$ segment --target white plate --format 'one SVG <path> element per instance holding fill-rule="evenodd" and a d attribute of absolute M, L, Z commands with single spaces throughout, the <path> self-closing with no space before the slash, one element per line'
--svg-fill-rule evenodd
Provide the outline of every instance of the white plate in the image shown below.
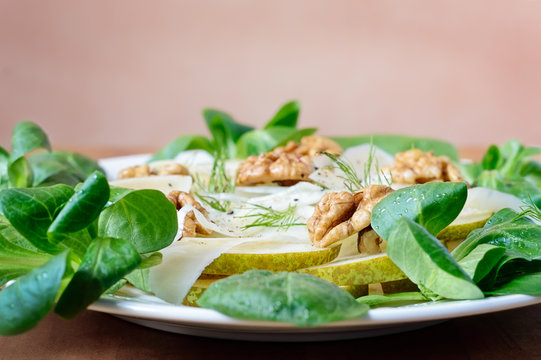
<path fill-rule="evenodd" d="M 521 295 L 512 295 L 465 301 L 447 301 L 428 303 L 392 308 L 382 308 L 372 309 L 363 317 L 346 321 L 330 323 L 314 327 L 300 327 L 285 323 L 234 319 L 212 310 L 192 307 L 172 305 L 157 298 L 138 291 L 125 291 L 124 296 L 106 295 L 89 307 L 90 310 L 108 313 L 137 324 L 166 331 L 191 335 L 228 339 L 270 341 L 320 341 L 369 337 L 406 331 L 423 327 L 454 318 L 501 311 L 541 303 L 541 297 Z M 122 168 L 143 163 L 150 157 L 146 154 L 100 160 L 100 164 L 106 171 L 108 176 L 113 179 Z"/>
<path fill-rule="evenodd" d="M 285 323 L 234 319 L 210 309 L 171 305 L 155 297 L 135 292 L 121 296 L 106 295 L 90 306 L 90 310 L 108 313 L 137 324 L 166 331 L 190 335 L 239 340 L 276 341 L 321 341 L 370 337 L 406 331 L 428 326 L 449 319 L 506 310 L 541 303 L 541 297 L 518 295 L 491 297 L 479 300 L 435 302 L 392 308 L 379 308 L 370 310 L 367 315 L 356 319 L 325 324 L 315 327 L 300 327 Z"/>

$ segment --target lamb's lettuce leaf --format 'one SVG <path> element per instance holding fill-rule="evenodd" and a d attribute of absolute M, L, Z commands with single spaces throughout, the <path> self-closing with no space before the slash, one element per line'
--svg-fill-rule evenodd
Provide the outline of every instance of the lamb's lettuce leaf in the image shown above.
<path fill-rule="evenodd" d="M 138 252 L 128 241 L 119 239 L 109 238 L 96 238 L 90 245 L 82 260 L 82 262 L 58 301 L 55 308 L 56 313 L 65 318 L 72 318 L 82 311 L 89 305 L 96 300 L 108 289 L 128 274 L 140 264 L 141 258 Z"/>
<path fill-rule="evenodd" d="M 98 225 L 98 235 L 103 238 L 110 237 L 128 240 L 141 253 L 147 253 L 159 250 L 171 244 L 177 232 L 178 221 L 175 206 L 158 190 L 138 190 L 128 192 L 112 205 L 105 208 L 100 215 Z"/>
<path fill-rule="evenodd" d="M 350 294 L 331 283 L 311 275 L 305 274 L 282 272 L 276 274 L 269 271 L 257 270 L 251 270 L 239 275 L 234 275 L 212 283 L 197 302 L 200 306 L 214 309 L 230 316 L 246 319 L 280 321 L 293 323 L 300 326 L 314 326 L 328 322 L 349 319 L 364 315 L 368 310 L 368 306 L 357 302 Z"/>
<path fill-rule="evenodd" d="M 62 208 L 48 229 L 49 240 L 54 243 L 58 240 L 53 236 L 57 233 L 73 233 L 87 228 L 98 216 L 109 199 L 110 192 L 107 180 L 102 172 L 96 171 L 91 175 L 85 181 L 70 198 Z"/>
<path fill-rule="evenodd" d="M 18 280 L 0 292 L 0 335 L 13 335 L 21 333 L 30 329 L 36 325 L 49 312 L 53 305 L 61 286 L 61 282 L 65 274 L 69 257 L 69 252 L 65 251 L 52 258 L 45 264 L 33 270 L 17 279 Z"/>
<path fill-rule="evenodd" d="M 28 121 L 24 121 L 17 124 L 13 130 L 12 137 L 12 141 L 11 160 L 12 162 L 29 153 L 35 150 L 43 149 L 51 151 L 51 146 L 48 138 L 44 131 L 36 124 Z"/>
<path fill-rule="evenodd" d="M 462 268 L 458 264 L 440 241 L 423 227 L 407 217 L 402 217 L 393 227 L 387 240 L 387 252 L 392 261 L 405 273 L 410 280 L 419 286 L 422 290 L 427 289 L 431 293 L 449 299 L 475 299 L 484 298 L 483 293 Z"/>
<path fill-rule="evenodd" d="M 371 223 L 374 230 L 384 239 L 388 238 L 394 225 L 400 218 L 405 217 L 413 220 L 426 228 L 432 235 L 436 236 L 456 218 L 462 209 L 467 197 L 467 187 L 465 183 L 453 182 L 435 182 L 431 183 L 416 185 L 398 190 L 388 195 L 375 206 L 372 212 L 371 219 Z"/>
<path fill-rule="evenodd" d="M 277 112 L 273 117 L 264 127 L 264 129 L 270 129 L 274 127 L 286 127 L 294 129 L 298 126 L 297 125 L 298 118 L 300 111 L 300 103 L 297 101 L 292 101 L 283 105 Z"/>

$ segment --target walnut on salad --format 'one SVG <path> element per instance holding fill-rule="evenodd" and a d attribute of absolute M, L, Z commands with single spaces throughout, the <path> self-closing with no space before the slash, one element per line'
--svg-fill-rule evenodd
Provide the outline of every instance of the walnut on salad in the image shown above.
<path fill-rule="evenodd" d="M 365 229 L 370 226 L 370 219 L 372 210 L 376 204 L 393 191 L 393 189 L 384 185 L 370 185 L 355 193 L 345 192 L 338 192 L 328 193 L 323 196 L 316 206 L 314 212 L 307 222 L 307 225 L 310 238 L 313 244 L 318 247 L 326 247 L 331 245 Z"/>
<path fill-rule="evenodd" d="M 206 217 L 208 216 L 207 210 L 194 198 L 189 194 L 183 191 L 179 191 L 175 190 L 170 192 L 167 197 L 175 206 L 177 210 L 178 210 L 187 205 L 190 205 L 194 208 L 200 212 Z M 196 218 L 193 210 L 187 213 L 184 219 L 182 237 L 194 237 L 198 234 L 205 235 L 211 235 L 213 232 L 203 227 Z"/>
<path fill-rule="evenodd" d="M 300 181 L 309 181 L 308 177 L 314 170 L 312 158 L 316 156 L 323 151 L 338 155 L 342 153 L 342 149 L 337 143 L 330 139 L 315 135 L 302 137 L 300 144 L 291 141 L 284 146 L 278 147 L 271 151 L 257 156 L 250 156 L 244 162 L 240 164 L 238 172 L 237 185 L 244 186 L 248 186 L 273 182 L 286 186 L 293 185 Z"/>
<path fill-rule="evenodd" d="M 189 175 L 189 171 L 186 167 L 182 165 L 172 161 L 164 161 L 162 162 L 158 162 L 155 164 L 147 164 L 130 167 L 122 170 L 118 173 L 118 179 L 122 179 L 140 177 L 154 176 L 177 175 Z"/>
<path fill-rule="evenodd" d="M 436 157 L 432 152 L 424 152 L 418 149 L 412 149 L 407 151 L 396 154 L 393 165 L 381 169 L 390 172 L 392 176 L 393 183 L 408 184 L 421 184 L 433 181 L 465 182 L 459 171 L 451 162 L 449 158 L 445 156 Z"/>

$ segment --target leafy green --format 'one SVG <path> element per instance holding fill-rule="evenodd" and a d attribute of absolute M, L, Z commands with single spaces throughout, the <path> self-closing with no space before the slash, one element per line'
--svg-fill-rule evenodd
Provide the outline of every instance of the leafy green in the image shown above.
<path fill-rule="evenodd" d="M 52 258 L 45 264 L 18 278 L 16 282 L 0 291 L 0 335 L 13 335 L 21 333 L 30 329 L 36 325 L 49 311 L 52 307 L 60 287 L 62 279 L 66 270 L 68 255 L 68 250 Z"/>
<path fill-rule="evenodd" d="M 81 154 L 61 151 L 55 151 L 51 152 L 39 152 L 28 157 L 28 161 L 33 172 L 33 186 L 40 186 L 61 183 L 68 185 L 72 187 L 83 181 L 95 171 L 99 171 L 104 172 L 102 168 L 93 160 Z"/>
<path fill-rule="evenodd" d="M 38 149 L 45 149 L 51 152 L 51 146 L 48 138 L 44 131 L 36 124 L 28 121 L 20 122 L 15 126 L 12 135 L 12 144 L 11 161 L 14 161 L 28 153 Z"/>
<path fill-rule="evenodd" d="M 60 211 L 50 226 L 48 230 L 49 235 L 56 233 L 73 233 L 84 229 L 90 225 L 98 216 L 109 199 L 110 192 L 107 180 L 102 172 L 95 171 L 77 190 L 70 198 Z M 49 236 L 49 241 L 54 239 L 54 236 Z"/>
<path fill-rule="evenodd" d="M 467 180 L 475 185 L 489 188 L 514 195 L 525 201 L 531 199 L 536 205 L 541 206 L 541 164 L 531 157 L 541 153 L 541 147 L 525 147 L 516 140 L 510 140 L 499 147 L 492 145 L 488 148 L 481 162 L 460 165 L 461 170 Z"/>
<path fill-rule="evenodd" d="M 522 275 L 512 279 L 508 282 L 497 288 L 486 292 L 487 295 L 507 295 L 516 294 L 537 295 L 537 296 L 541 295 L 541 272 L 536 272 Z M 538 265 L 538 269 L 540 268 Z"/>
<path fill-rule="evenodd" d="M 52 223 L 57 212 L 69 199 L 74 192 L 71 187 L 64 185 L 56 185 L 51 187 L 20 189 L 16 188 L 12 189 L 5 189 L 0 192 L 0 213 L 10 222 L 13 227 L 36 247 L 41 250 L 50 253 L 57 253 L 62 250 L 56 246 L 48 242 L 47 233 L 49 227 Z"/>
<path fill-rule="evenodd" d="M 390 303 L 395 306 L 428 301 L 429 299 L 419 292 L 405 292 L 399 293 L 382 295 L 376 294 L 363 296 L 356 299 L 357 302 L 365 304 L 371 307 L 375 307 L 383 305 L 389 306 Z"/>
<path fill-rule="evenodd" d="M 141 258 L 137 251 L 128 241 L 119 239 L 109 238 L 96 238 L 90 245 L 79 267 L 59 299 L 55 308 L 56 313 L 65 318 L 72 318 L 83 310 L 89 305 L 100 297 L 100 295 L 133 270 L 140 264 Z"/>
<path fill-rule="evenodd" d="M 481 244 L 476 247 L 467 255 L 458 262 L 459 264 L 472 280 L 477 283 L 483 279 L 497 264 L 503 257 L 505 253 L 506 248 L 487 244 Z"/>
<path fill-rule="evenodd" d="M 388 238 L 392 228 L 397 221 L 403 216 L 413 220 L 426 228 L 432 235 L 436 236 L 456 218 L 462 209 L 467 197 L 467 187 L 465 183 L 451 182 L 435 182 L 420 185 L 416 185 L 395 191 L 387 196 L 374 207 L 371 217 L 371 223 L 374 230 L 384 239 Z"/>
<path fill-rule="evenodd" d="M 519 257 L 528 260 L 536 260 L 541 259 L 541 227 L 526 217 L 522 216 L 510 209 L 503 209 L 493 215 L 482 228 L 472 231 L 466 239 L 453 250 L 453 257 L 459 261 L 466 257 L 474 248 L 481 244 L 489 244 L 504 247 L 507 255 Z"/>
<path fill-rule="evenodd" d="M 212 283 L 197 302 L 200 306 L 214 309 L 230 316 L 246 319 L 281 321 L 293 323 L 299 326 L 314 326 L 328 322 L 349 319 L 364 315 L 368 310 L 368 306 L 357 302 L 349 293 L 333 284 L 308 274 L 282 272 L 275 274 L 269 271 L 257 270 L 250 270 L 241 275 L 234 275 Z"/>
<path fill-rule="evenodd" d="M 270 129 L 274 127 L 286 127 L 295 129 L 297 125 L 298 118 L 300 111 L 300 103 L 296 101 L 292 101 L 283 105 L 268 123 L 264 127 L 264 129 Z"/>
<path fill-rule="evenodd" d="M 420 286 L 421 290 L 426 289 L 439 296 L 450 299 L 476 299 L 483 298 L 483 293 L 457 263 L 442 243 L 433 235 L 420 225 L 406 217 L 402 217 L 393 227 L 387 240 L 387 252 L 392 261 L 404 272 L 411 281 Z"/>
<path fill-rule="evenodd" d="M 11 242 L 0 233 L 0 286 L 4 285 L 7 281 L 12 280 L 27 273 L 36 267 L 43 265 L 51 256 L 47 254 L 40 253 L 17 245 Z"/>
<path fill-rule="evenodd" d="M 439 140 L 434 139 L 397 135 L 391 135 L 375 134 L 373 135 L 343 137 L 331 137 L 343 148 L 347 148 L 358 145 L 370 143 L 372 141 L 374 145 L 392 154 L 416 148 L 425 151 L 433 151 L 434 155 L 438 156 L 445 155 L 455 162 L 459 160 L 458 151 L 452 144 Z"/>
<path fill-rule="evenodd" d="M 314 134 L 318 130 L 315 128 L 310 128 L 298 130 L 294 128 L 281 126 L 276 126 L 259 130 L 254 130 L 244 133 L 238 141 L 236 145 L 237 152 L 236 153 L 237 157 L 244 158 L 253 155 L 257 155 L 261 153 L 268 152 L 277 147 L 285 145 L 290 141 L 299 142 L 302 137 Z"/>
<path fill-rule="evenodd" d="M 8 182 L 10 187 L 17 187 L 22 188 L 31 187 L 33 182 L 33 173 L 32 169 L 30 165 L 25 157 L 21 157 L 9 164 L 8 169 Z"/>
<path fill-rule="evenodd" d="M 171 244 L 177 232 L 178 223 L 175 206 L 158 190 L 139 190 L 130 192 L 102 211 L 99 218 L 98 229 L 98 235 L 103 238 L 110 237 L 128 240 L 141 254 L 159 250 Z"/>
<path fill-rule="evenodd" d="M 228 114 L 222 111 L 214 109 L 204 109 L 203 114 L 207 127 L 211 135 L 211 139 L 198 135 L 188 135 L 179 137 L 152 156 L 151 161 L 175 158 L 181 151 L 193 149 L 201 149 L 207 151 L 215 156 L 219 156 L 225 159 L 242 158 L 270 151 L 276 147 L 284 145 L 290 141 L 298 141 L 304 136 L 312 134 L 317 130 L 313 128 L 303 129 L 297 129 L 297 122 L 300 110 L 300 104 L 295 101 L 284 104 L 262 129 L 257 129 L 237 122 Z"/>

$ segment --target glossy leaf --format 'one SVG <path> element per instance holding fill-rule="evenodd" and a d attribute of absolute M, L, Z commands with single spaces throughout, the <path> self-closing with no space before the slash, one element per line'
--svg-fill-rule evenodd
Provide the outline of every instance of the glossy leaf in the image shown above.
<path fill-rule="evenodd" d="M 205 137 L 200 135 L 184 135 L 178 137 L 156 153 L 152 157 L 149 161 L 155 161 L 159 160 L 172 159 L 176 157 L 180 153 L 183 151 L 198 149 L 204 150 L 210 153 L 214 152 L 211 142 Z"/>
<path fill-rule="evenodd" d="M 12 280 L 27 273 L 33 269 L 42 265 L 49 260 L 51 256 L 46 254 L 36 252 L 17 245 L 11 242 L 0 233 L 0 287 L 8 281 Z"/>
<path fill-rule="evenodd" d="M 419 185 L 415 185 L 402 189 L 396 191 L 388 195 L 375 206 L 372 212 L 371 221 L 373 229 L 384 239 L 388 238 L 392 228 L 401 217 L 406 217 L 413 220 L 423 226 L 433 235 L 437 235 L 455 219 L 462 209 L 467 197 L 467 187 L 465 183 L 451 182 L 436 182 Z"/>
<path fill-rule="evenodd" d="M 458 263 L 462 268 L 475 283 L 477 283 L 483 279 L 498 263 L 504 255 L 506 250 L 505 248 L 488 244 L 482 244 L 473 249 L 468 255 L 461 259 Z"/>
<path fill-rule="evenodd" d="M 13 284 L 0 291 L 0 335 L 13 335 L 21 333 L 32 328 L 43 318 L 44 318 L 52 307 L 60 287 L 62 279 L 66 270 L 68 252 L 66 251 L 52 258 L 45 264 L 32 270 L 32 271 L 21 277 Z"/>
<path fill-rule="evenodd" d="M 87 306 L 98 299 L 103 293 L 129 273 L 139 265 L 141 259 L 136 249 L 128 241 L 111 238 L 97 238 L 91 244 L 82 260 L 81 264 L 73 276 L 71 280 L 59 299 L 55 309 L 56 313 L 65 318 L 72 318 L 81 312 L 85 310 Z"/>
<path fill-rule="evenodd" d="M 8 186 L 8 172 L 9 158 L 9 154 L 4 148 L 0 146 L 0 189 L 5 188 Z"/>
<path fill-rule="evenodd" d="M 11 224 L 14 228 L 35 246 L 39 249 L 49 253 L 57 253 L 61 251 L 57 246 L 50 244 L 47 238 L 47 230 L 52 223 L 56 214 L 68 200 L 74 192 L 71 187 L 64 185 L 56 185 L 48 187 L 21 189 L 7 189 L 0 191 L 0 212 Z M 12 205 L 17 203 L 17 207 Z"/>
<path fill-rule="evenodd" d="M 405 273 L 408 278 L 422 289 L 426 288 L 431 292 L 445 298 L 452 299 L 476 299 L 483 298 L 483 293 L 472 281 L 470 277 L 464 272 L 441 242 L 420 225 L 408 218 L 402 216 L 393 227 L 387 240 L 387 252 L 391 260 Z"/>
<path fill-rule="evenodd" d="M 177 232 L 178 223 L 176 209 L 174 205 L 160 192 L 156 190 L 136 190 L 128 193 L 118 200 L 112 205 L 104 209 L 100 215 L 98 226 L 98 233 L 100 237 L 111 237 L 125 239 L 132 243 L 140 253 L 146 253 L 159 250 L 171 244 Z"/>
<path fill-rule="evenodd" d="M 270 151 L 276 147 L 284 145 L 290 141 L 294 141 L 298 142 L 304 136 L 312 135 L 317 129 L 313 128 L 298 130 L 287 127 L 276 127 L 260 130 L 253 130 L 243 134 L 237 143 L 237 157 L 241 158 L 245 158 L 251 155 L 256 155 Z"/>
<path fill-rule="evenodd" d="M 536 272 L 522 275 L 517 277 L 513 279 L 507 283 L 491 291 L 486 291 L 487 295 L 506 295 L 517 294 L 534 295 L 538 296 L 541 295 L 541 272 Z"/>
<path fill-rule="evenodd" d="M 48 229 L 49 236 L 49 240 L 56 243 L 54 233 L 73 233 L 84 229 L 90 225 L 99 215 L 104 206 L 109 199 L 110 192 L 108 183 L 105 176 L 102 172 L 96 171 L 85 180 L 85 181 L 70 198 L 58 214 Z"/>
<path fill-rule="evenodd" d="M 55 151 L 53 152 L 42 152 L 29 156 L 28 160 L 32 168 L 34 176 L 33 183 L 34 186 L 47 185 L 62 183 L 73 187 L 83 181 L 95 171 L 99 171 L 103 172 L 103 169 L 93 160 L 81 154 L 61 151 Z"/>
<path fill-rule="evenodd" d="M 476 247 L 481 244 L 488 244 L 496 246 L 505 247 L 507 256 L 522 258 L 528 260 L 534 260 L 541 259 L 541 227 L 526 217 L 520 217 L 515 211 L 508 209 L 503 209 L 493 215 L 481 229 L 477 229 L 471 232 L 466 239 L 453 250 L 453 257 L 459 261 L 465 257 Z"/>
<path fill-rule="evenodd" d="M 350 294 L 331 283 L 311 275 L 305 274 L 281 272 L 276 274 L 268 271 L 258 270 L 250 270 L 241 275 L 235 275 L 212 283 L 199 299 L 197 304 L 203 307 L 215 309 L 229 316 L 247 319 L 290 322 L 300 326 L 313 326 L 329 322 L 354 318 L 364 315 L 368 310 L 368 306 L 356 302 Z"/>
<path fill-rule="evenodd" d="M 11 161 L 15 161 L 29 152 L 39 149 L 45 149 L 49 151 L 52 149 L 48 138 L 44 131 L 36 124 L 28 121 L 23 122 L 19 122 L 14 128 L 12 135 L 12 144 Z"/>
<path fill-rule="evenodd" d="M 282 106 L 274 116 L 264 127 L 264 129 L 269 129 L 275 127 L 283 127 L 296 128 L 297 124 L 298 117 L 300 112 L 300 103 L 296 101 L 292 101 L 287 103 Z"/>
<path fill-rule="evenodd" d="M 33 182 L 33 171 L 25 157 L 21 157 L 9 164 L 8 169 L 8 179 L 9 187 L 16 188 L 24 188 L 31 187 Z"/>

